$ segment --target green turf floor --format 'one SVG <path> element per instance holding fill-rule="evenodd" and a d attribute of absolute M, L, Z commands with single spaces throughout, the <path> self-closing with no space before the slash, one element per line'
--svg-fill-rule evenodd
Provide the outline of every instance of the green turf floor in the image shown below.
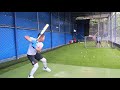
<path fill-rule="evenodd" d="M 78 44 L 80 43 L 75 43 L 77 44 L 72 44 L 67 46 L 61 47 L 61 48 L 54 51 L 48 52 L 43 55 L 48 59 L 48 62 L 52 63 L 65 64 L 70 65 L 85 66 L 99 67 L 106 68 L 118 68 L 116 69 L 120 68 L 120 51 L 119 49 L 103 48 L 84 48 L 84 44 L 82 43 Z"/>
<path fill-rule="evenodd" d="M 39 63 L 40 67 L 39 68 L 36 72 L 34 76 L 36 78 L 120 78 L 120 69 L 113 69 L 103 68 L 87 67 L 77 66 L 69 65 L 57 64 L 49 63 L 49 67 L 50 67 L 52 71 L 51 72 L 47 72 L 42 70 L 42 65 L 43 64 Z M 7 72 L 0 75 L 0 78 L 27 78 L 27 76 L 29 73 L 29 72 L 31 69 L 32 68 L 30 64 L 26 64 L 26 65 L 20 67 L 13 70 L 11 70 Z"/>
<path fill-rule="evenodd" d="M 92 77 L 92 78 L 96 77 L 100 78 L 113 77 L 115 78 L 120 77 L 120 50 L 116 48 L 112 49 L 113 48 L 84 48 L 84 44 L 82 43 L 77 43 L 75 44 L 67 45 L 49 52 L 43 53 L 43 56 L 47 59 L 48 65 L 52 70 L 53 71 L 49 73 L 42 70 L 42 64 L 43 63 L 39 62 L 40 66 L 35 75 L 36 78 L 80 78 L 84 77 L 87 78 Z M 0 78 L 26 78 L 30 71 L 32 67 L 32 66 L 27 60 L 27 63 L 22 64 L 18 64 L 2 69 L 0 69 Z"/>

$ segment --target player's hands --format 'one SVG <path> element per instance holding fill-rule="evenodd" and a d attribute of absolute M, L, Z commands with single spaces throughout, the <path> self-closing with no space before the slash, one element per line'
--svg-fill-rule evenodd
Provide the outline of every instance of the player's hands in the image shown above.
<path fill-rule="evenodd" d="M 32 47 L 36 49 L 37 40 L 32 40 Z"/>

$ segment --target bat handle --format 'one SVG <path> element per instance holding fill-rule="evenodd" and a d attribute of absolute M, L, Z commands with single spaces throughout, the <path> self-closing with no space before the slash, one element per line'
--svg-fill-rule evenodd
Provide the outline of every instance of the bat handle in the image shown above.
<path fill-rule="evenodd" d="M 41 34 L 40 34 L 37 39 L 38 40 L 41 36 Z"/>

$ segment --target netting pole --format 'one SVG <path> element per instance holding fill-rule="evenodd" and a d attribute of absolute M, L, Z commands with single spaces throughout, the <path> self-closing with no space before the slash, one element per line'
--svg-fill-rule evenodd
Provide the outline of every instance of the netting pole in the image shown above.
<path fill-rule="evenodd" d="M 111 32 L 112 38 L 111 36 L 112 41 L 111 39 L 112 43 L 112 48 L 113 46 L 113 30 L 112 19 L 112 14 L 111 17 L 111 21 L 110 19 L 111 25 Z"/>
<path fill-rule="evenodd" d="M 58 11 L 58 25 L 59 23 L 58 27 L 60 33 L 60 16 Z"/>
<path fill-rule="evenodd" d="M 109 48 L 108 44 L 109 45 L 108 41 L 109 39 L 109 17 L 107 17 L 106 26 L 107 38 L 107 45 Z"/>
<path fill-rule="evenodd" d="M 85 47 L 86 48 L 86 35 L 84 40 L 85 40 L 84 42 L 85 44 L 84 43 Z"/>
<path fill-rule="evenodd" d="M 112 23 L 112 16 L 110 12 L 110 35 L 111 47 L 113 47 L 113 36 Z"/>
<path fill-rule="evenodd" d="M 37 18 L 38 30 L 38 34 L 40 32 L 39 29 L 40 31 L 39 26 L 39 13 L 37 11 Z"/>
<path fill-rule="evenodd" d="M 66 29 L 65 31 L 66 27 L 66 19 L 65 15 L 66 15 L 64 11 L 64 32 L 65 38 L 64 36 L 65 40 L 65 44 L 67 44 L 66 41 Z"/>
<path fill-rule="evenodd" d="M 70 11 L 68 16 L 69 16 L 68 22 L 69 32 L 70 34 Z"/>
<path fill-rule="evenodd" d="M 17 35 L 17 31 L 16 22 L 16 12 L 14 12 L 14 28 L 15 26 L 14 31 L 14 35 L 15 47 L 15 51 L 16 59 L 18 60 L 19 59 L 18 54 L 17 47 L 18 49 L 17 41 L 18 41 L 17 37 L 18 39 Z"/>
<path fill-rule="evenodd" d="M 109 17 L 108 15 L 107 22 L 107 28 L 106 26 L 108 34 L 107 39 L 108 47 L 109 45 Z"/>
<path fill-rule="evenodd" d="M 99 38 L 99 34 L 100 24 L 100 17 L 98 20 L 98 36 Z M 98 42 L 98 46 L 99 48 L 99 44 Z"/>
<path fill-rule="evenodd" d="M 110 15 L 108 16 L 108 20 L 107 24 L 108 26 L 107 25 L 108 31 L 108 43 L 109 45 L 110 37 Z"/>
<path fill-rule="evenodd" d="M 52 12 L 50 12 L 50 24 L 51 36 L 51 50 L 53 48 L 52 45 L 52 32 L 53 34 L 52 25 Z"/>
<path fill-rule="evenodd" d="M 116 43 L 116 11 L 115 13 L 115 22 L 114 33 L 115 34 L 114 37 L 115 35 L 115 40 L 114 40 Z"/>
<path fill-rule="evenodd" d="M 110 32 L 109 27 L 109 16 L 111 15 L 108 15 L 107 20 L 107 28 L 106 26 L 108 34 L 107 36 L 108 44 L 109 47 L 109 39 L 110 35 L 109 30 Z"/>

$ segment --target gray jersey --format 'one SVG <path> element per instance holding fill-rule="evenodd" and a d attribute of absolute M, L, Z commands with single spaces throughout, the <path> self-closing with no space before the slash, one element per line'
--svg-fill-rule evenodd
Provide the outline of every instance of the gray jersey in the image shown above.
<path fill-rule="evenodd" d="M 27 53 L 29 55 L 35 55 L 37 52 L 37 50 L 32 47 L 32 43 L 30 43 L 29 46 Z M 38 42 L 37 45 L 37 47 L 43 47 L 44 46 L 42 42 Z M 36 38 L 30 37 L 32 40 L 38 40 Z"/>

